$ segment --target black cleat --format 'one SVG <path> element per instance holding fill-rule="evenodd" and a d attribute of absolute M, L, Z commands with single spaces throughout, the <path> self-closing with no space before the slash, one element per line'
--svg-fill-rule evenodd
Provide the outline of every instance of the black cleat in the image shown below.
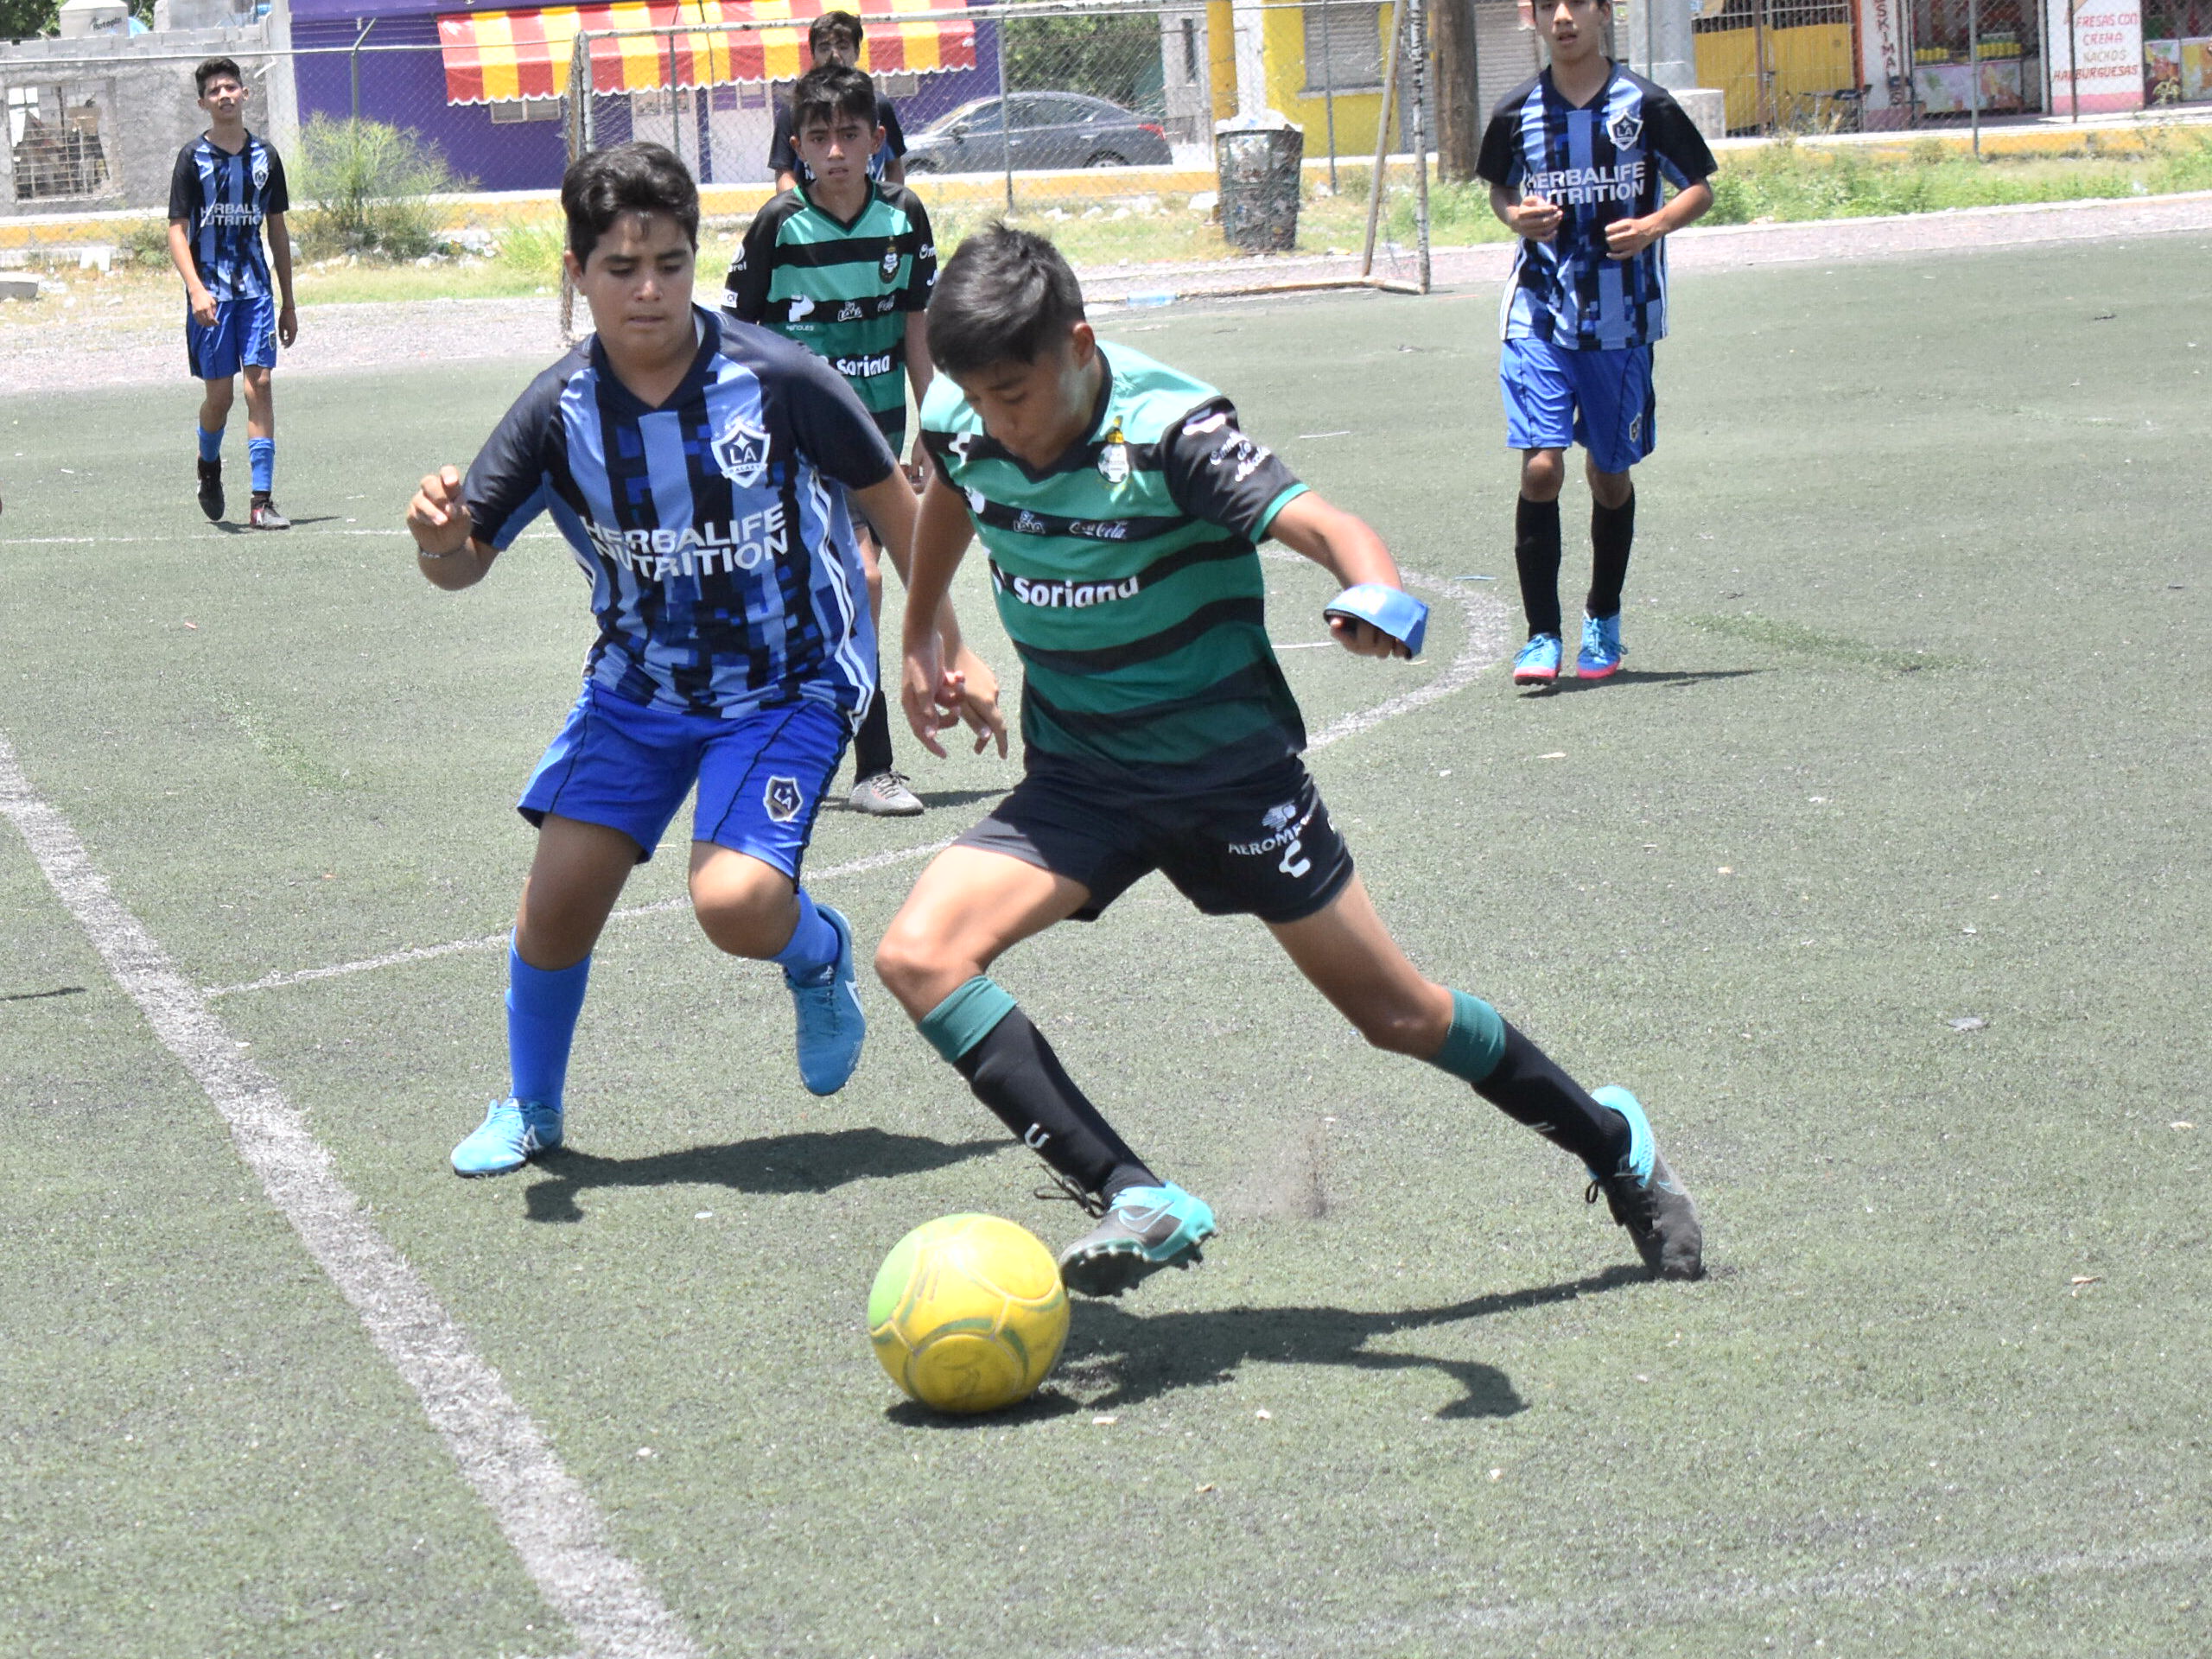
<path fill-rule="evenodd" d="M 223 519 L 226 504 L 222 477 L 222 463 L 219 460 L 198 461 L 198 502 L 207 518 L 213 522 Z"/>
<path fill-rule="evenodd" d="M 1617 1170 L 1605 1176 L 1592 1170 L 1586 1201 L 1594 1204 L 1602 1192 L 1615 1220 L 1628 1231 L 1646 1266 L 1655 1277 L 1691 1281 L 1703 1276 L 1701 1227 L 1694 1205 L 1658 1151 L 1647 1119 L 1635 1096 L 1624 1089 L 1609 1085 L 1592 1091 L 1592 1099 L 1623 1116 L 1630 1128 L 1630 1143 Z"/>

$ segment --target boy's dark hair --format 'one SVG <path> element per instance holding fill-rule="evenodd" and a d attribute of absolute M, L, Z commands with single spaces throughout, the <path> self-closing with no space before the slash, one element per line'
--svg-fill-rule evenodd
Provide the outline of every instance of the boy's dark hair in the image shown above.
<path fill-rule="evenodd" d="M 942 269 L 926 311 L 930 355 L 939 368 L 955 376 L 973 374 L 1000 362 L 1033 363 L 1085 317 L 1082 292 L 1073 271 L 1054 245 L 1041 236 L 995 223 L 964 239 Z"/>
<path fill-rule="evenodd" d="M 861 19 L 851 11 L 832 10 L 821 13 L 810 25 L 808 35 L 810 54 L 817 56 L 825 44 L 836 43 L 848 48 L 857 56 L 864 37 Z"/>
<path fill-rule="evenodd" d="M 244 86 L 245 79 L 238 63 L 231 58 L 218 56 L 204 60 L 194 69 L 195 97 L 206 96 L 207 83 L 212 79 L 226 77 Z"/>
<path fill-rule="evenodd" d="M 795 84 L 791 128 L 795 138 L 817 119 L 834 126 L 839 116 L 856 117 L 872 131 L 877 123 L 877 101 L 872 80 L 859 70 L 842 65 L 826 65 L 811 69 Z"/>
<path fill-rule="evenodd" d="M 697 188 L 683 163 L 666 146 L 642 141 L 588 153 L 571 163 L 564 174 L 561 195 L 569 247 L 582 264 L 617 219 L 625 212 L 660 213 L 675 219 L 696 250 L 701 212 Z"/>

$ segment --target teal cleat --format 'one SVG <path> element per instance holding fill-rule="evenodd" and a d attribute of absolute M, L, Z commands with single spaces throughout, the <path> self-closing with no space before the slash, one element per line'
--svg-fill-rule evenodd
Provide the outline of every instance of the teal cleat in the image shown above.
<path fill-rule="evenodd" d="M 1603 679 L 1618 671 L 1626 653 L 1621 640 L 1619 612 L 1603 618 L 1585 613 L 1577 661 L 1578 676 L 1583 679 Z"/>
<path fill-rule="evenodd" d="M 490 1177 L 513 1172 L 540 1153 L 559 1147 L 563 1141 L 563 1114 L 559 1108 L 510 1097 L 492 1103 L 482 1123 L 454 1148 L 450 1160 L 455 1174 L 467 1178 Z"/>
<path fill-rule="evenodd" d="M 1690 1281 L 1703 1276 L 1701 1227 L 1694 1205 L 1658 1151 L 1647 1118 L 1636 1097 L 1624 1088 L 1607 1084 L 1592 1092 L 1594 1101 L 1622 1116 L 1630 1128 L 1630 1146 L 1615 1172 L 1605 1176 L 1591 1170 L 1586 1201 L 1594 1204 L 1602 1191 L 1616 1221 L 1629 1231 L 1643 1261 L 1655 1277 Z"/>
<path fill-rule="evenodd" d="M 1062 1253 L 1058 1263 L 1067 1288 L 1090 1296 L 1115 1296 L 1168 1265 L 1185 1268 L 1201 1260 L 1199 1244 L 1217 1233 L 1213 1213 L 1206 1203 L 1173 1184 L 1125 1188 L 1103 1211 L 1099 1225 Z"/>
<path fill-rule="evenodd" d="M 797 1050 L 801 1078 L 805 1087 L 816 1096 L 827 1096 L 839 1092 L 858 1065 L 866 1032 L 866 1019 L 855 987 L 854 950 L 849 925 L 839 912 L 829 906 L 817 906 L 818 913 L 831 925 L 840 941 L 836 961 L 802 977 L 786 971 L 785 978 L 795 1002 L 797 1019 Z"/>
<path fill-rule="evenodd" d="M 1563 647 L 1560 636 L 1554 633 L 1540 633 L 1531 638 L 1516 656 L 1512 671 L 1512 682 L 1516 686 L 1548 687 L 1555 683 L 1560 664 Z"/>

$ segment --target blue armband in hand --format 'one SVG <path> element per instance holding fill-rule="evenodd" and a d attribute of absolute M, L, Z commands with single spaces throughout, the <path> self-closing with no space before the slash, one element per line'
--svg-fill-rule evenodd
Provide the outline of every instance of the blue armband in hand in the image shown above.
<path fill-rule="evenodd" d="M 1325 617 L 1345 617 L 1366 623 L 1404 645 L 1409 656 L 1419 656 L 1430 610 L 1427 604 L 1395 588 L 1376 582 L 1364 582 L 1346 588 L 1324 609 Z"/>

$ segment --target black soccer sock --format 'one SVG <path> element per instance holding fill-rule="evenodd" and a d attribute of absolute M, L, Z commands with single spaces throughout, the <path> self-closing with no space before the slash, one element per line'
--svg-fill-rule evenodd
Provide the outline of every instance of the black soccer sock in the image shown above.
<path fill-rule="evenodd" d="M 1618 508 L 1593 503 L 1591 526 L 1593 562 L 1592 583 L 1586 602 L 1588 613 L 1596 617 L 1609 617 L 1619 613 L 1633 539 L 1636 499 L 1633 491 Z"/>
<path fill-rule="evenodd" d="M 1517 500 L 1516 530 L 1516 563 L 1530 638 L 1544 633 L 1559 634 L 1562 626 L 1557 583 L 1561 563 L 1560 516 L 1558 500 L 1535 502 L 1523 496 Z"/>
<path fill-rule="evenodd" d="M 1452 1022 L 1444 1041 L 1428 1063 L 1469 1083 L 1482 1097 L 1580 1158 L 1590 1169 L 1613 1171 L 1628 1148 L 1629 1130 L 1624 1118 L 1596 1102 L 1522 1033 L 1504 1020 L 1488 1002 L 1454 989 Z"/>
<path fill-rule="evenodd" d="M 869 709 L 855 738 L 855 783 L 893 770 L 893 754 L 887 703 L 879 682 Z"/>
<path fill-rule="evenodd" d="M 975 1095 L 1024 1143 L 1080 1190 L 1110 1200 L 1125 1187 L 1160 1184 L 1068 1076 L 1050 1045 L 1006 992 L 985 976 L 970 980 L 918 1024 L 921 1032 L 968 1081 Z M 980 1037 L 975 1028 L 988 1021 Z"/>
<path fill-rule="evenodd" d="M 1589 1169 L 1608 1173 L 1614 1171 L 1629 1147 L 1629 1127 L 1624 1116 L 1600 1104 L 1526 1036 L 1507 1022 L 1503 1053 L 1491 1074 L 1472 1086 L 1482 1097 L 1582 1160 Z"/>

